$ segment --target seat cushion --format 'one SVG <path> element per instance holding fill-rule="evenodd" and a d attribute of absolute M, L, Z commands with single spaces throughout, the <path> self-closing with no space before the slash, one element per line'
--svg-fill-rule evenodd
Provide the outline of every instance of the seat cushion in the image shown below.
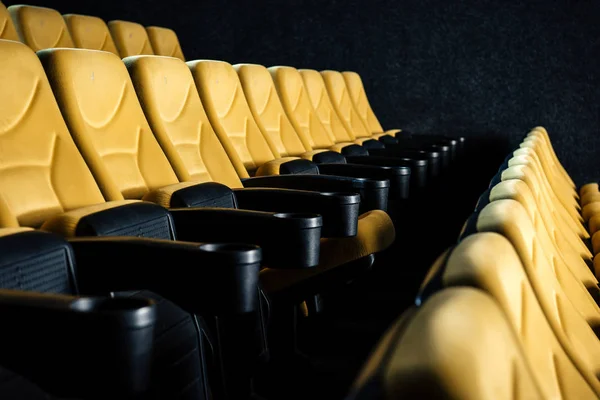
<path fill-rule="evenodd" d="M 311 277 L 315 277 L 331 269 L 382 251 L 388 248 L 395 241 L 395 229 L 392 221 L 388 214 L 380 210 L 374 210 L 360 215 L 358 222 L 358 232 L 355 237 L 345 238 L 329 238 L 321 239 L 321 249 L 319 267 L 294 271 L 288 270 L 265 269 L 260 272 L 261 283 L 265 291 L 270 293 L 280 291 L 290 287 Z"/>

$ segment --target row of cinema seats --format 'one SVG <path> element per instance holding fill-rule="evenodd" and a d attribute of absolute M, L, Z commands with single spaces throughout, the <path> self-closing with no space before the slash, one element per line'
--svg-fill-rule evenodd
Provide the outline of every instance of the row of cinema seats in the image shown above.
<path fill-rule="evenodd" d="M 353 387 L 351 399 L 444 398 L 479 399 L 591 399 L 600 397 L 600 342 L 598 337 L 600 318 L 599 297 L 600 256 L 594 256 L 590 244 L 591 224 L 586 228 L 584 219 L 593 220 L 598 216 L 590 209 L 597 207 L 598 184 L 584 185 L 579 192 L 556 156 L 546 129 L 539 127 L 531 131 L 516 150 L 510 154 L 481 196 L 474 212 L 465 225 L 457 245 L 441 255 L 429 272 L 414 306 L 391 327 L 380 343 Z"/>
<path fill-rule="evenodd" d="M 393 246 L 407 198 L 422 196 L 446 178 L 464 150 L 464 138 L 413 135 L 398 131 L 383 131 L 370 107 L 359 76 L 353 73 L 323 72 L 202 60 L 185 63 L 173 31 L 117 21 L 106 24 L 98 18 L 61 14 L 48 8 L 0 5 L 0 273 L 2 321 L 16 320 L 14 329 L 2 329 L 0 343 L 14 347 L 0 361 L 5 376 L 0 387 L 2 398 L 46 398 L 44 393 L 71 398 L 124 398 L 239 399 L 251 397 L 254 373 L 262 364 L 294 359 L 296 309 L 322 291 L 354 279 L 373 265 L 376 255 Z M 69 363 L 66 370 L 52 364 L 57 358 Z M 26 314 L 33 320 L 20 325 Z M 169 56 L 152 56 L 153 50 Z"/>

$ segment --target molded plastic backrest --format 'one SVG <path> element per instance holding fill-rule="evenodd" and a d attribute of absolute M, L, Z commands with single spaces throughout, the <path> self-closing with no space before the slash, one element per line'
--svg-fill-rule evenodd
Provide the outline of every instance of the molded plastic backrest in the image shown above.
<path fill-rule="evenodd" d="M 140 199 L 150 191 L 179 182 L 173 170 L 150 129 L 140 105 L 126 68 L 122 61 L 113 53 L 79 49 L 50 49 L 39 54 L 71 134 L 91 169 L 107 200 Z"/>
<path fill-rule="evenodd" d="M 112 37 L 106 24 L 103 20 L 97 17 L 74 14 L 62 15 L 66 23 L 76 48 L 107 51 L 119 56 L 118 51 Z"/>
<path fill-rule="evenodd" d="M 241 181 L 213 129 L 201 103 L 191 72 L 184 62 L 175 58 L 154 56 L 136 56 L 124 59 L 141 104 L 151 128 L 177 175 L 180 181 L 218 182 L 234 188 L 242 187 Z"/>
<path fill-rule="evenodd" d="M 180 60 L 185 61 L 185 59 L 176 32 L 170 29 L 162 27 L 150 26 L 152 27 L 146 27 L 146 29 L 151 46 L 156 55 L 166 56 L 179 58 Z"/>
<path fill-rule="evenodd" d="M 252 64 L 239 64 L 234 66 L 237 72 L 247 101 L 256 122 L 270 146 L 275 148 L 282 156 L 299 156 L 304 152 L 312 150 L 309 140 L 301 132 L 302 138 L 297 133 L 286 115 L 269 72 L 264 66 Z"/>
<path fill-rule="evenodd" d="M 276 89 L 284 109 L 290 121 L 297 132 L 303 132 L 305 138 L 310 141 L 310 146 L 315 149 L 327 149 L 335 144 L 335 138 L 331 136 L 321 122 L 314 109 L 308 93 L 306 89 L 300 73 L 293 67 L 278 66 L 268 68 L 273 80 Z"/>
<path fill-rule="evenodd" d="M 352 141 L 356 138 L 353 133 L 347 129 L 346 125 L 338 116 L 329 97 L 323 78 L 319 72 L 314 70 L 304 69 L 299 71 L 302 77 L 306 89 L 312 104 L 322 124 L 328 131 L 330 136 L 335 138 L 335 142 L 347 142 Z"/>
<path fill-rule="evenodd" d="M 114 20 L 107 23 L 109 29 L 115 44 L 121 57 L 125 57 L 137 55 L 153 55 L 154 52 L 149 40 L 148 35 L 144 27 L 140 24 L 132 22 L 119 20 Z"/>
<path fill-rule="evenodd" d="M 379 398 L 387 400 L 406 399 L 450 399 L 483 400 L 544 399 L 549 390 L 542 391 L 531 370 L 538 366 L 530 365 L 503 312 L 494 299 L 484 292 L 471 288 L 449 288 L 436 293 L 410 316 L 401 318 L 386 334 L 379 344 L 357 380 L 351 400 L 372 400 L 374 392 L 383 394 Z M 583 384 L 578 393 L 594 395 Z M 360 393 L 360 386 L 365 386 L 364 393 Z M 548 359 L 543 362 L 548 365 L 552 360 Z"/>
<path fill-rule="evenodd" d="M 0 40 L 0 134 L 0 226 L 24 226 L 39 227 L 50 216 L 80 207 L 104 202 L 102 195 L 83 159 L 79 153 L 68 131 L 39 60 L 31 49 L 19 42 Z"/>
<path fill-rule="evenodd" d="M 347 71 L 342 73 L 348 92 L 357 112 L 369 130 L 373 133 L 379 133 L 384 131 L 381 125 L 371 107 L 360 75 L 355 72 Z"/>
<path fill-rule="evenodd" d="M 17 41 L 21 41 L 16 30 L 14 24 L 10 15 L 5 5 L 0 2 L 0 39 Z"/>
<path fill-rule="evenodd" d="M 321 72 L 330 98 L 332 102 L 333 106 L 341 120 L 345 122 L 347 130 L 351 132 L 357 137 L 370 137 L 372 134 L 363 121 L 356 110 L 350 96 L 344 79 L 341 73 L 337 71 L 326 70 Z"/>
<path fill-rule="evenodd" d="M 229 63 L 209 60 L 199 60 L 186 63 L 192 72 L 201 99 L 212 126 L 224 147 L 238 174 L 242 178 L 250 177 L 262 164 L 281 157 L 276 151 L 270 147 L 255 121 L 244 94 L 237 72 Z"/>
<path fill-rule="evenodd" d="M 600 384 L 597 378 L 600 344 L 589 326 L 564 296 L 560 287 L 550 276 L 542 271 L 524 268 L 519 256 L 507 238 L 495 233 L 486 232 L 473 235 L 461 242 L 449 256 L 443 276 L 444 286 L 473 286 L 486 292 L 494 298 L 507 317 L 522 346 L 525 355 L 529 362 L 546 398 L 557 398 L 574 399 L 595 397 L 590 388 L 600 395 Z M 537 289 L 542 289 L 543 293 L 536 291 L 529 282 Z M 589 352 L 586 350 L 585 343 L 590 345 Z M 564 334 L 563 327 L 569 334 Z M 562 340 L 557 340 L 557 333 Z"/>
<path fill-rule="evenodd" d="M 36 52 L 43 49 L 59 47 L 64 48 L 71 48 L 75 47 L 64 20 L 59 12 L 50 8 L 21 5 L 8 6 L 8 10 L 11 16 L 21 40 Z"/>

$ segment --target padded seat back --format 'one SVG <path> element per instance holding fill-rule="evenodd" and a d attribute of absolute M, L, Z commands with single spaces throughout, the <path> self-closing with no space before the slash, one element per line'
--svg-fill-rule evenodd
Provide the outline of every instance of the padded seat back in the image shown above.
<path fill-rule="evenodd" d="M 565 297 L 561 288 L 542 267 L 533 271 L 524 267 L 515 249 L 506 238 L 496 233 L 485 232 L 473 235 L 467 238 L 452 251 L 447 260 L 442 279 L 444 287 L 469 286 L 482 290 L 491 296 L 504 312 L 521 345 L 546 398 L 576 399 L 597 397 L 600 393 L 600 384 L 598 377 L 600 343 L 591 328 Z"/>
<path fill-rule="evenodd" d="M 372 134 L 359 115 L 355 108 L 349 93 L 344 79 L 341 73 L 337 71 L 328 70 L 321 72 L 330 98 L 334 108 L 341 120 L 345 123 L 346 129 L 354 134 L 357 138 L 370 137 Z"/>
<path fill-rule="evenodd" d="M 138 55 L 153 55 L 154 52 L 149 40 L 148 35 L 144 27 L 137 23 L 119 20 L 108 21 L 108 27 L 121 58 Z"/>
<path fill-rule="evenodd" d="M 330 135 L 326 128 L 323 126 L 313 107 L 311 100 L 300 74 L 294 67 L 278 66 L 268 68 L 273 80 L 276 89 L 284 109 L 290 121 L 297 132 L 301 132 L 308 141 L 311 147 L 315 149 L 327 149 L 331 147 L 335 144 L 335 137 Z"/>
<path fill-rule="evenodd" d="M 246 178 L 254 174 L 260 166 L 281 156 L 275 149 L 271 148 L 256 123 L 245 97 L 238 75 L 233 67 L 228 63 L 220 61 L 204 60 L 187 62 L 192 73 L 203 105 L 213 128 L 226 151 L 240 178 Z"/>
<path fill-rule="evenodd" d="M 21 41 L 16 30 L 14 24 L 10 15 L 5 5 L 0 1 L 0 39 L 17 41 Z"/>
<path fill-rule="evenodd" d="M 50 8 L 21 5 L 8 6 L 8 10 L 11 16 L 21 40 L 36 52 L 43 49 L 59 47 L 64 48 L 71 48 L 75 47 L 64 20 L 59 12 Z"/>
<path fill-rule="evenodd" d="M 561 175 L 564 180 L 574 189 L 576 189 L 576 185 L 572 180 L 569 175 L 560 162 L 554 150 L 550 139 L 547 131 L 544 127 L 538 126 L 533 129 L 528 136 L 538 136 L 545 142 L 549 157 L 552 161 L 552 164 Z"/>
<path fill-rule="evenodd" d="M 543 387 L 549 381 L 540 381 L 533 373 L 538 366 L 531 363 L 511 328 L 504 313 L 493 298 L 482 291 L 470 288 L 449 288 L 436 293 L 422 306 L 399 319 L 384 335 L 354 385 L 349 399 L 356 400 L 379 399 L 391 400 L 402 399 L 450 399 L 483 400 L 544 399 L 548 393 L 557 392 L 556 387 Z M 574 394 L 594 396 L 582 380 L 570 375 L 566 386 Z M 552 360 L 547 357 L 543 362 L 545 370 Z M 581 387 L 570 387 L 580 383 Z"/>
<path fill-rule="evenodd" d="M 304 69 L 299 71 L 302 77 L 306 89 L 314 109 L 322 124 L 328 132 L 330 137 L 334 137 L 336 142 L 349 142 L 355 140 L 353 132 L 349 130 L 344 121 L 341 120 L 334 109 L 326 89 L 323 78 L 319 72 L 314 70 Z"/>
<path fill-rule="evenodd" d="M 248 104 L 258 126 L 269 144 L 273 148 L 282 156 L 300 156 L 307 151 L 311 151 L 310 142 L 303 132 L 297 133 L 286 115 L 269 72 L 264 66 L 252 64 L 239 64 L 233 66 L 237 72 Z"/>
<path fill-rule="evenodd" d="M 506 237 L 515 249 L 525 270 L 535 294 L 556 336 L 582 374 L 586 375 L 589 384 L 593 384 L 596 391 L 600 396 L 600 385 L 597 380 L 600 375 L 600 343 L 595 333 L 600 325 L 600 314 L 598 306 L 581 282 L 574 278 L 570 271 L 561 264 L 556 262 L 556 258 L 552 251 L 548 251 L 537 239 L 534 227 L 522 205 L 513 200 L 500 200 L 491 203 L 481 211 L 477 224 L 478 231 L 499 233 Z M 492 260 L 499 257 L 499 251 L 497 256 L 486 255 Z"/>
<path fill-rule="evenodd" d="M 347 71 L 342 73 L 348 92 L 358 114 L 361 118 L 368 129 L 373 133 L 379 133 L 384 132 L 383 128 L 372 109 L 370 104 L 360 75 L 355 72 Z"/>
<path fill-rule="evenodd" d="M 50 49 L 39 54 L 70 132 L 73 137 L 107 200 L 134 199 L 142 199 L 148 192 L 179 182 L 173 170 L 150 129 L 138 100 L 126 67 L 120 59 L 112 53 L 78 49 Z"/>
<path fill-rule="evenodd" d="M 107 51 L 119 56 L 118 51 L 112 37 L 106 24 L 103 20 L 98 17 L 74 14 L 67 14 L 63 16 L 74 43 L 75 47 L 85 49 Z"/>
<path fill-rule="evenodd" d="M 104 199 L 93 177 L 76 147 L 64 122 L 41 64 L 34 52 L 22 43 L 0 40 L 0 90 L 3 94 L 0 99 L 0 227 L 15 227 L 19 226 L 40 227 L 45 220 L 55 214 L 94 204 L 103 203 Z"/>
<path fill-rule="evenodd" d="M 185 60 L 177 35 L 174 30 L 162 27 L 153 26 L 145 28 L 152 48 L 156 55 L 172 57 L 178 58 L 183 61 Z"/>
<path fill-rule="evenodd" d="M 242 184 L 236 172 L 212 127 L 200 100 L 191 72 L 184 62 L 175 58 L 151 56 L 128 57 L 124 60 L 146 117 L 154 134 L 180 181 L 217 182 L 232 188 L 241 188 Z"/>

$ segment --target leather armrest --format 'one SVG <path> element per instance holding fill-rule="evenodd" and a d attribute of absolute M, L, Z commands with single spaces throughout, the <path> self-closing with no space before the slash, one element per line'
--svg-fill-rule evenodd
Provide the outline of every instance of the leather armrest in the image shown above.
<path fill-rule="evenodd" d="M 220 208 L 182 208 L 169 210 L 172 216 L 177 234 L 179 240 L 194 242 L 249 243 L 262 247 L 263 265 L 272 268 L 304 268 L 317 266 L 319 262 L 322 217 L 316 214 L 302 213 L 280 213 Z"/>
<path fill-rule="evenodd" d="M 234 189 L 238 207 L 246 209 L 295 213 L 316 213 L 322 215 L 323 225 L 321 233 L 321 237 L 348 237 L 357 235 L 357 230 L 360 199 L 359 194 L 319 192 L 285 189 L 252 188 Z"/>
<path fill-rule="evenodd" d="M 410 177 L 411 171 L 409 167 L 403 166 L 384 166 L 372 165 L 350 164 L 319 164 L 319 171 L 328 175 L 336 175 L 349 176 L 363 178 L 388 179 L 390 182 L 389 196 L 394 199 L 405 199 L 409 197 Z"/>
<path fill-rule="evenodd" d="M 274 176 L 265 176 L 249 178 L 242 180 L 244 187 L 255 187 L 278 188 L 294 189 L 325 192 L 358 193 L 361 197 L 360 211 L 364 212 L 376 209 L 387 210 L 387 202 L 390 184 L 389 180 L 385 179 L 371 179 L 324 175 L 276 175 Z"/>
<path fill-rule="evenodd" d="M 426 151 L 417 149 L 406 148 L 401 146 L 392 146 L 382 150 L 378 149 L 373 150 L 369 150 L 369 154 L 374 156 L 393 157 L 404 157 L 414 159 L 426 158 L 428 162 L 427 168 L 429 177 L 434 178 L 440 174 L 442 164 L 440 152 L 432 149 Z"/>
<path fill-rule="evenodd" d="M 375 156 L 370 155 L 366 157 L 362 156 L 356 157 L 347 157 L 347 162 L 353 164 L 369 165 L 392 166 L 405 166 L 410 167 L 411 171 L 410 177 L 411 187 L 417 189 L 425 187 L 427 183 L 427 173 L 429 161 L 425 156 L 397 157 Z"/>
<path fill-rule="evenodd" d="M 191 313 L 204 314 L 214 314 L 243 313 L 256 311 L 258 275 L 262 258 L 260 249 L 253 245 L 196 243 L 129 237 L 84 237 L 68 239 L 74 251 L 77 264 L 77 277 L 81 292 L 104 294 L 108 292 L 140 290 L 151 290 L 174 302 Z"/>
<path fill-rule="evenodd" d="M 2 328 L 0 332 L 0 365 L 25 378 L 46 392 L 62 398 L 138 398 L 149 389 L 154 329 L 156 318 L 156 310 L 152 301 L 139 298 L 104 298 L 82 297 L 9 290 L 0 290 L 0 314 L 2 318 Z"/>

